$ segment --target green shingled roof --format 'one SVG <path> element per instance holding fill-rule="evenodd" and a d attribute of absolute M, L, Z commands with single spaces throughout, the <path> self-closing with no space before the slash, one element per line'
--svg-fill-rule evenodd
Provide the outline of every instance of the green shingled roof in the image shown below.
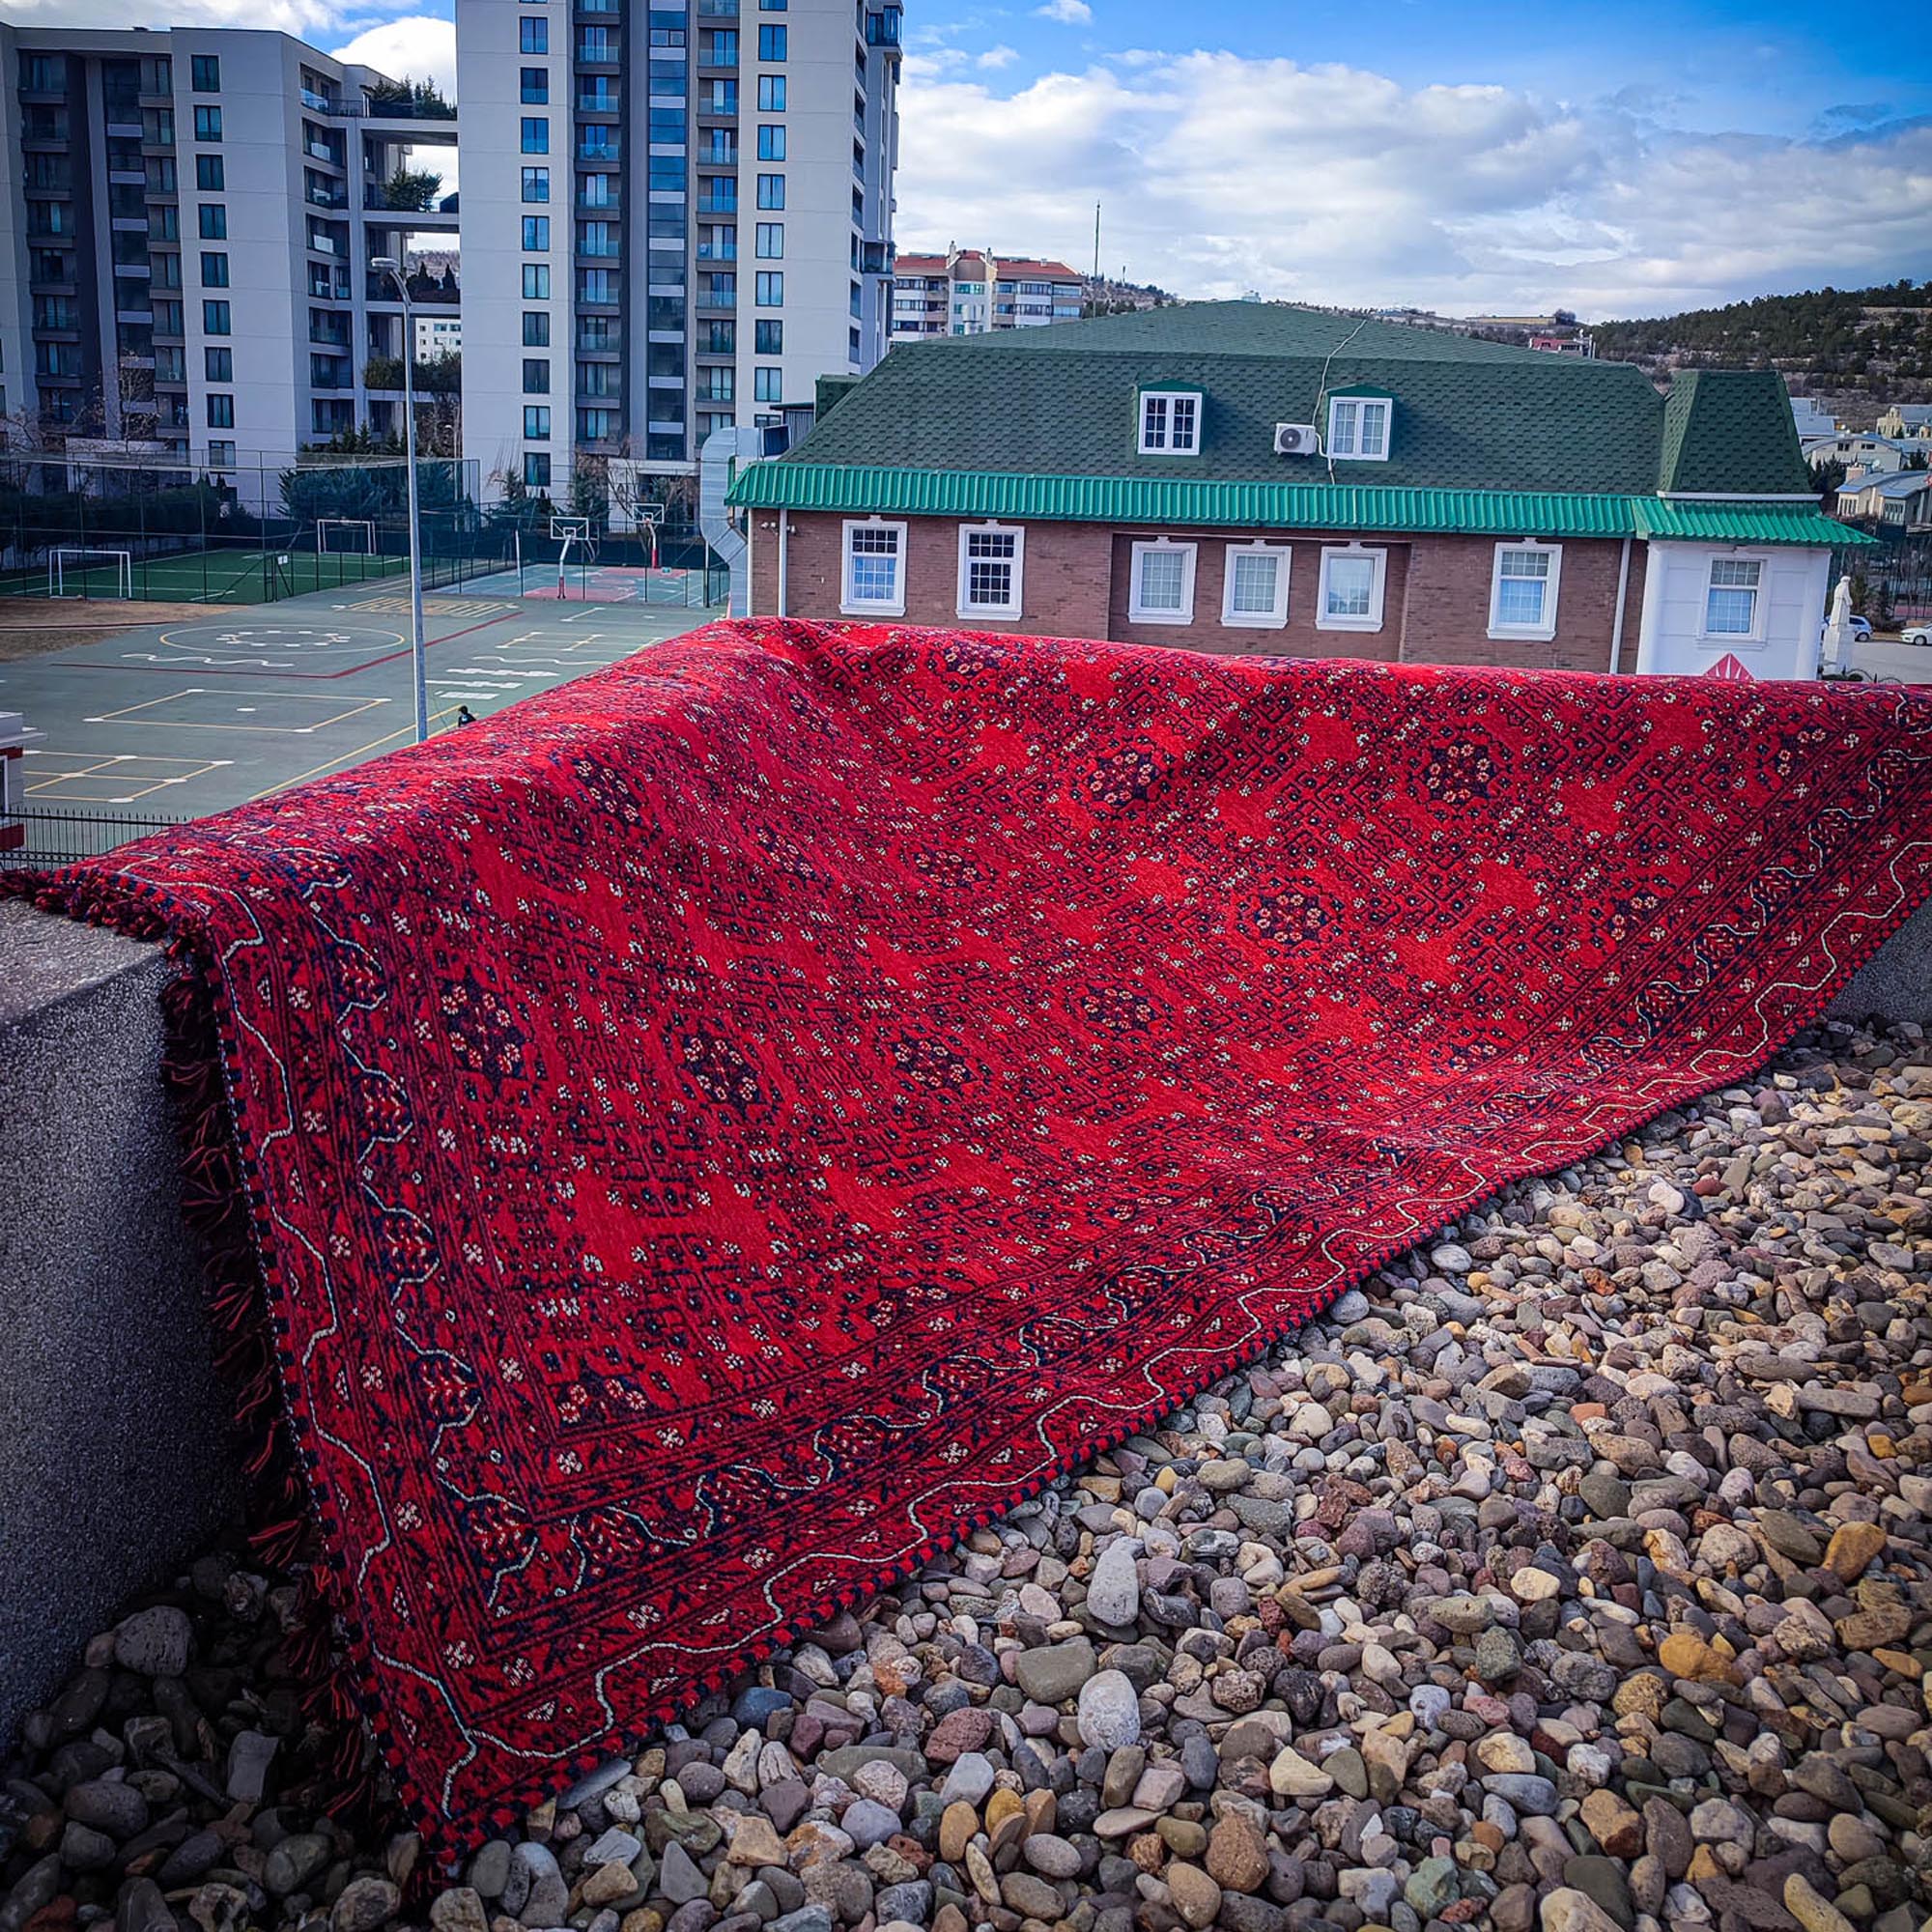
<path fill-rule="evenodd" d="M 1856 544 L 1872 541 L 1804 502 L 1667 501 L 1653 495 L 1389 489 L 1346 485 L 1234 482 L 1136 476 L 1076 476 L 874 467 L 789 460 L 758 463 L 742 471 L 729 496 L 734 505 L 883 515 L 946 515 L 1023 521 L 1065 521 L 1175 526 L 1217 526 L 1549 537 L 1652 537 L 1758 544 Z"/>
<path fill-rule="evenodd" d="M 1781 378 L 1774 371 L 1683 371 L 1676 378 L 1666 403 L 1658 489 L 1667 493 L 1718 493 L 1809 494 L 1816 489 L 1798 443 L 1789 397 Z"/>
<path fill-rule="evenodd" d="M 1806 492 L 1809 483 L 1778 378 L 1768 372 L 1695 372 L 1667 406 L 1634 365 L 1569 358 L 1417 328 L 1269 303 L 1194 303 L 1083 323 L 898 346 L 786 457 L 757 469 L 777 473 L 757 483 L 758 501 L 796 501 L 781 474 L 830 467 L 859 469 L 874 479 L 901 472 L 982 479 L 1076 479 L 1102 484 L 1120 506 L 1126 484 L 1153 485 L 1145 518 L 1122 506 L 1104 513 L 1133 521 L 1205 521 L 1174 510 L 1202 485 L 1341 489 L 1322 507 L 1343 507 L 1350 485 L 1365 505 L 1463 495 L 1632 497 L 1664 490 L 1771 496 Z M 1277 422 L 1325 423 L 1325 396 L 1350 391 L 1393 398 L 1388 461 L 1368 464 L 1275 456 L 1271 446 Z M 1136 447 L 1135 394 L 1141 386 L 1198 387 L 1204 396 L 1199 455 L 1140 455 Z"/>

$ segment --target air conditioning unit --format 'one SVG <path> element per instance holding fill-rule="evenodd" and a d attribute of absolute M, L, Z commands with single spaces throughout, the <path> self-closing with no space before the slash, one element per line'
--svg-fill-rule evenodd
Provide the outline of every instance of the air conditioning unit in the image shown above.
<path fill-rule="evenodd" d="M 1277 423 L 1274 434 L 1274 453 L 1278 455 L 1319 455 L 1320 446 L 1317 429 L 1314 424 Z"/>

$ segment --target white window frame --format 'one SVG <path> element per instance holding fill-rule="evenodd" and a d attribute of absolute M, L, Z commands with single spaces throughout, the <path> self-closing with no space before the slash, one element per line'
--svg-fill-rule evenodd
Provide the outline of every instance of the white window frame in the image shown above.
<path fill-rule="evenodd" d="M 1202 440 L 1203 392 L 1184 388 L 1150 389 L 1139 390 L 1137 397 L 1137 450 L 1142 455 L 1195 457 L 1200 456 Z M 1173 403 L 1185 400 L 1193 406 L 1192 437 L 1187 447 L 1176 446 L 1172 435 Z M 1151 442 L 1149 436 L 1150 404 L 1162 404 L 1162 441 Z"/>
<path fill-rule="evenodd" d="M 1488 634 L 1491 639 L 1551 640 L 1556 634 L 1562 559 L 1562 546 L 1528 539 L 1496 543 L 1494 549 Z M 1545 582 L 1544 620 L 1535 625 L 1506 624 L 1500 616 L 1504 558 L 1509 554 L 1543 554 L 1550 558 Z"/>
<path fill-rule="evenodd" d="M 1726 551 L 1714 554 L 1708 558 L 1703 576 L 1698 615 L 1698 637 L 1700 641 L 1729 647 L 1747 647 L 1762 644 L 1765 640 L 1769 554 L 1761 552 Z M 1752 622 L 1748 632 L 1717 632 L 1709 629 L 1710 594 L 1715 587 L 1734 588 L 1739 586 L 1717 586 L 1713 582 L 1716 566 L 1719 563 L 1751 563 L 1757 565 L 1757 581 L 1753 590 Z"/>
<path fill-rule="evenodd" d="M 1378 632 L 1383 627 L 1387 557 L 1387 550 L 1352 543 L 1345 546 L 1324 546 L 1321 554 L 1316 611 L 1316 627 L 1321 630 L 1367 633 Z M 1327 602 L 1331 560 L 1337 557 L 1365 558 L 1373 564 L 1373 581 L 1370 611 L 1365 615 L 1329 615 Z"/>
<path fill-rule="evenodd" d="M 961 524 L 958 529 L 955 611 L 960 619 L 985 618 L 1017 619 L 1022 614 L 1026 532 L 1024 526 L 991 520 L 975 524 Z M 970 575 L 969 544 L 971 536 L 992 534 L 1012 537 L 1015 543 L 1011 561 L 1010 599 L 1003 605 L 976 604 L 969 600 Z"/>
<path fill-rule="evenodd" d="M 1245 543 L 1230 543 L 1224 547 L 1224 559 L 1222 622 L 1225 627 L 1281 629 L 1287 625 L 1292 563 L 1292 548 L 1287 545 L 1273 545 L 1259 540 Z M 1257 554 L 1277 558 L 1274 601 L 1268 612 L 1237 611 L 1234 604 L 1236 560 L 1238 556 Z"/>
<path fill-rule="evenodd" d="M 1387 462 L 1392 440 L 1393 399 L 1378 395 L 1351 395 L 1329 397 L 1324 452 L 1330 459 L 1354 462 Z M 1365 407 L 1378 407 L 1382 412 L 1381 448 L 1376 452 L 1363 452 L 1360 447 L 1360 413 L 1350 416 L 1347 449 L 1342 446 L 1342 438 L 1338 430 L 1338 411 L 1347 410 L 1358 412 Z"/>
<path fill-rule="evenodd" d="M 847 521 L 842 526 L 841 548 L 841 585 L 840 610 L 842 614 L 858 616 L 903 616 L 905 608 L 908 525 L 904 522 L 892 522 L 876 517 Z M 853 588 L 853 535 L 860 530 L 883 530 L 896 532 L 895 597 L 890 600 L 867 601 L 855 599 Z"/>
<path fill-rule="evenodd" d="M 1128 618 L 1134 624 L 1179 626 L 1191 625 L 1194 620 L 1195 584 L 1198 545 L 1191 543 L 1161 539 L 1134 542 L 1131 547 Z M 1151 553 L 1179 554 L 1182 569 L 1182 605 L 1179 611 L 1147 610 L 1140 602 L 1144 555 Z"/>

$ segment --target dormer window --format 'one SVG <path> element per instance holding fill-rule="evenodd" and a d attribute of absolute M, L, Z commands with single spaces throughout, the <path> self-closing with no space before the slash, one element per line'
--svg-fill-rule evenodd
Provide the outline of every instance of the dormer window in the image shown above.
<path fill-rule="evenodd" d="M 1190 456 L 1200 453 L 1201 392 L 1185 390 L 1152 389 L 1140 391 L 1138 451 L 1142 454 L 1182 455 Z"/>
<path fill-rule="evenodd" d="M 1333 459 L 1362 461 L 1387 461 L 1392 402 L 1388 397 L 1355 395 L 1330 397 L 1325 453 Z"/>

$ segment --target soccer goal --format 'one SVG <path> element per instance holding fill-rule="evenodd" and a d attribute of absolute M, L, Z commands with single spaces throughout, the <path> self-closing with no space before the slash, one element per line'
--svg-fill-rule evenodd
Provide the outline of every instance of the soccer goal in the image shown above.
<path fill-rule="evenodd" d="M 340 554 L 373 555 L 377 549 L 376 525 L 373 520 L 338 518 L 318 518 L 316 538 L 318 554 Z"/>
<path fill-rule="evenodd" d="M 60 547 L 50 551 L 48 565 L 48 597 L 110 597 L 132 599 L 131 553 L 128 550 L 75 547 Z M 111 573 L 113 588 L 104 587 L 104 580 Z"/>

